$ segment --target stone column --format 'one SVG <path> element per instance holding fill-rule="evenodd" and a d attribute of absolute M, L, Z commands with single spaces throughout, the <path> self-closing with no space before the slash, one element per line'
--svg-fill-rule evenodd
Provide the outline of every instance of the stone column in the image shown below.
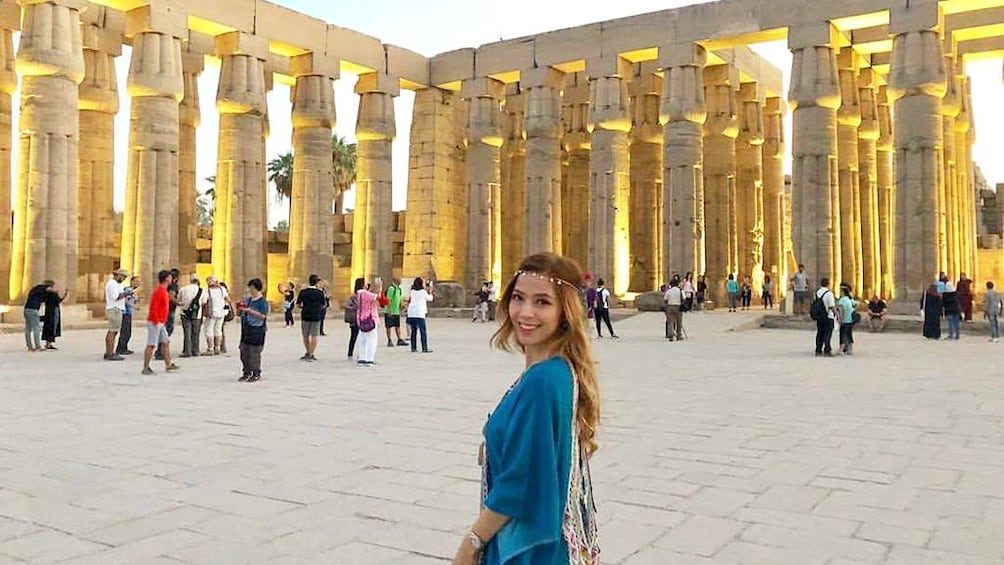
<path fill-rule="evenodd" d="M 69 300 L 74 301 L 78 266 L 78 141 L 79 137 L 78 88 L 85 70 L 80 27 L 79 11 L 88 4 L 82 0 L 53 0 L 44 3 L 22 0 L 23 26 L 16 65 L 22 80 L 20 100 L 18 187 L 15 195 L 12 257 L 10 275 L 10 295 L 13 302 L 21 301 L 32 286 L 45 279 L 51 279 L 70 289 Z"/>
<path fill-rule="evenodd" d="M 838 186 L 840 205 L 841 263 L 842 279 L 838 282 L 850 284 L 855 295 L 859 296 L 863 291 L 863 252 L 862 245 L 859 174 L 858 131 L 862 118 L 857 78 L 859 70 L 857 56 L 852 47 L 841 48 L 837 56 L 838 76 L 840 86 L 841 102 L 837 112 L 838 160 Z"/>
<path fill-rule="evenodd" d="M 656 63 L 644 62 L 636 65 L 635 74 L 629 86 L 632 120 L 630 136 L 630 163 L 631 179 L 630 196 L 631 292 L 643 292 L 657 289 L 661 286 L 663 230 L 661 213 L 663 206 L 662 168 L 663 152 L 663 129 L 659 121 L 660 99 L 662 92 L 662 78 L 655 74 Z"/>
<path fill-rule="evenodd" d="M 123 225 L 121 266 L 131 272 L 152 281 L 157 271 L 178 266 L 180 241 L 179 232 L 179 103 L 184 94 L 180 37 L 187 36 L 187 21 L 182 14 L 172 20 L 167 19 L 168 12 L 155 12 L 149 6 L 129 12 L 129 33 L 133 42 L 132 56 L 127 84 L 131 100 L 128 172 L 126 182 L 126 203 Z M 228 285 L 238 283 L 227 278 Z"/>
<path fill-rule="evenodd" d="M 664 126 L 663 149 L 662 267 L 661 282 L 667 282 L 673 273 L 691 271 L 697 276 L 706 272 L 704 158 L 703 126 L 707 118 L 705 100 L 703 67 L 708 59 L 704 48 L 695 44 L 684 44 L 659 47 L 659 65 L 663 70 L 663 90 L 660 108 L 660 121 Z M 719 292 L 714 284 L 709 284 L 710 299 L 717 299 Z"/>
<path fill-rule="evenodd" d="M 503 131 L 504 143 L 502 153 L 502 207 L 501 211 L 502 223 L 502 256 L 503 282 L 516 271 L 523 257 L 524 219 L 523 203 L 526 191 L 526 175 L 525 111 L 526 105 L 525 94 L 518 92 L 516 85 L 509 85 L 503 108 Z"/>
<path fill-rule="evenodd" d="M 733 204 L 738 216 L 738 271 L 751 277 L 755 295 L 759 297 L 764 277 L 764 243 L 765 228 L 763 172 L 763 145 L 765 141 L 764 111 L 757 82 L 741 83 L 738 93 L 739 130 L 736 145 L 736 199 Z"/>
<path fill-rule="evenodd" d="M 0 217 L 5 220 L 0 222 L 0 265 L 12 265 L 11 257 L 12 243 L 11 174 L 12 124 L 12 95 L 17 91 L 18 81 L 15 69 L 15 52 L 12 39 L 14 30 L 20 29 L 20 7 L 15 3 L 7 3 L 0 7 Z M 7 303 L 11 297 L 10 292 L 11 276 L 0 275 L 0 303 Z"/>
<path fill-rule="evenodd" d="M 833 281 L 841 281 L 840 216 L 837 159 L 837 110 L 841 101 L 834 47 L 838 44 L 835 30 L 828 22 L 790 29 L 789 47 L 793 54 L 793 65 L 788 102 L 793 108 L 793 144 L 792 213 L 794 250 L 798 262 L 804 264 L 813 284 L 826 275 Z"/>
<path fill-rule="evenodd" d="M 197 131 L 201 121 L 201 111 L 198 87 L 198 78 L 204 68 L 204 56 L 200 53 L 182 52 L 182 65 L 184 92 L 179 108 L 179 202 L 178 209 L 179 257 L 180 269 L 183 274 L 196 272 L 198 260 L 198 252 L 196 248 L 198 229 L 196 209 L 197 189 Z"/>
<path fill-rule="evenodd" d="M 618 57 L 588 60 L 587 71 L 590 76 L 590 112 L 589 121 L 591 132 L 589 235 L 589 268 L 600 277 L 605 278 L 615 295 L 622 296 L 628 291 L 630 284 L 630 159 L 628 133 L 631 126 L 626 78 L 631 76 L 630 64 Z"/>
<path fill-rule="evenodd" d="M 464 81 L 462 95 L 468 102 L 468 109 L 466 130 L 467 152 L 466 163 L 467 245 L 466 287 L 469 293 L 479 288 L 482 281 L 491 280 L 497 284 L 502 280 L 501 151 L 504 141 L 502 136 L 500 103 L 505 87 L 503 83 L 489 78 Z"/>
<path fill-rule="evenodd" d="M 560 118 L 562 73 L 546 67 L 523 71 L 521 75 L 521 86 L 527 89 L 527 103 L 525 119 L 526 139 L 526 192 L 524 202 L 524 254 L 530 254 L 545 251 L 562 253 L 561 196 L 560 191 L 561 175 Z"/>
<path fill-rule="evenodd" d="M 784 159 L 786 153 L 784 131 L 784 118 L 786 103 L 781 97 L 771 97 L 766 99 L 764 111 L 764 143 L 762 147 L 763 160 L 764 250 L 763 264 L 765 272 L 770 274 L 775 284 L 775 291 L 779 300 L 786 294 L 788 275 L 784 225 L 786 210 Z"/>
<path fill-rule="evenodd" d="M 975 140 L 975 129 L 971 95 L 971 82 L 965 71 L 964 61 L 959 61 L 956 68 L 960 76 L 960 112 L 956 120 L 956 145 L 958 161 L 957 171 L 958 175 L 957 183 L 963 204 L 963 231 L 961 239 L 962 247 L 962 266 L 969 278 L 979 282 L 979 269 L 977 235 L 977 196 L 975 192 L 972 153 L 972 147 Z"/>
<path fill-rule="evenodd" d="M 955 58 L 953 53 L 945 54 L 946 84 L 945 94 L 941 101 L 941 108 L 943 135 L 943 170 L 938 202 L 939 242 L 939 264 L 954 281 L 964 272 L 962 256 L 962 236 L 966 228 L 964 215 L 965 203 L 959 189 L 957 172 L 959 160 L 956 139 L 956 122 L 961 110 L 960 82 L 955 72 Z"/>
<path fill-rule="evenodd" d="M 85 68 L 85 77 L 79 88 L 79 134 L 86 142 L 79 146 L 78 159 L 78 244 L 79 248 L 78 279 L 75 283 L 78 300 L 98 303 L 104 299 L 104 281 L 114 267 L 116 256 L 113 196 L 115 184 L 114 180 L 115 142 L 114 121 L 119 109 L 118 86 L 114 60 L 120 55 L 125 22 L 120 13 L 101 7 L 94 7 L 86 13 L 82 27 Z"/>
<path fill-rule="evenodd" d="M 880 257 L 881 277 L 880 296 L 888 300 L 894 298 L 894 276 L 896 264 L 896 233 L 895 229 L 896 205 L 893 159 L 893 129 L 890 102 L 885 85 L 877 89 L 876 106 L 877 104 L 879 134 L 876 146 L 876 161 L 875 174 L 877 186 L 878 218 L 878 246 Z"/>
<path fill-rule="evenodd" d="M 861 121 L 858 131 L 858 182 L 860 190 L 860 198 L 859 203 L 861 218 L 860 230 L 862 251 L 862 261 L 861 268 L 862 276 L 861 297 L 870 299 L 871 294 L 881 294 L 881 273 L 880 217 L 877 160 L 877 145 L 880 135 L 879 111 L 876 98 L 877 94 L 875 86 L 877 78 L 873 70 L 867 67 L 861 70 L 858 79 Z"/>
<path fill-rule="evenodd" d="M 729 65 L 718 65 L 704 68 L 705 93 L 707 104 L 707 120 L 704 125 L 704 203 L 707 231 L 706 243 L 707 263 L 705 274 L 708 280 L 710 298 L 720 305 L 726 277 L 731 273 L 739 279 L 751 273 L 739 273 L 738 240 L 738 215 L 736 196 L 736 140 L 738 133 L 738 123 L 736 99 L 734 86 L 739 78 Z"/>
<path fill-rule="evenodd" d="M 291 58 L 291 72 L 296 79 L 291 91 L 293 133 L 292 137 L 294 161 L 290 207 L 289 260 L 288 274 L 291 280 L 306 280 L 312 273 L 327 281 L 332 281 L 334 273 L 332 212 L 333 192 L 332 135 L 336 117 L 333 82 L 339 75 L 338 60 L 327 60 L 323 54 L 309 53 Z"/>
<path fill-rule="evenodd" d="M 356 199 L 353 221 L 353 246 L 352 267 L 353 279 L 364 276 L 368 282 L 377 276 L 386 277 L 392 272 L 393 258 L 391 235 L 394 230 L 392 206 L 392 144 L 396 134 L 394 99 L 400 92 L 397 78 L 381 73 L 371 73 L 360 76 L 355 89 L 360 98 L 356 130 L 358 143 L 357 154 Z"/>
<path fill-rule="evenodd" d="M 565 159 L 561 198 L 562 208 L 563 254 L 577 261 L 583 268 L 589 268 L 589 245 L 591 136 L 589 128 L 590 106 L 590 84 L 583 73 L 566 74 L 562 102 L 562 144 Z"/>
<path fill-rule="evenodd" d="M 241 32 L 233 32 L 216 37 L 216 55 L 223 58 L 216 104 L 220 116 L 217 176 L 215 188 L 216 200 L 212 246 L 213 273 L 238 290 L 250 279 L 267 276 L 267 219 L 264 215 L 265 197 L 265 159 L 263 143 L 267 111 L 265 75 L 263 61 L 267 54 L 267 41 Z"/>
<path fill-rule="evenodd" d="M 939 17 L 937 4 L 924 4 L 914 8 L 898 8 L 893 10 L 890 31 L 894 35 L 893 54 L 888 93 L 895 102 L 894 123 L 896 178 L 896 251 L 895 290 L 896 298 L 908 304 L 914 303 L 943 267 L 938 263 L 939 252 L 938 196 L 942 189 L 941 168 L 943 144 L 943 129 L 940 105 L 946 90 L 946 77 L 941 39 L 936 28 Z"/>

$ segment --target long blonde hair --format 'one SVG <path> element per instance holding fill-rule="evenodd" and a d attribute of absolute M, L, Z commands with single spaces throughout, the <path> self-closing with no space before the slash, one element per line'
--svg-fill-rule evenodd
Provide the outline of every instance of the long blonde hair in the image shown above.
<path fill-rule="evenodd" d="M 579 289 L 583 281 L 583 271 L 575 261 L 552 253 L 541 253 L 526 257 L 521 263 L 517 273 L 507 284 L 497 306 L 497 315 L 501 326 L 492 337 L 492 346 L 505 351 L 522 350 L 515 338 L 514 324 L 509 316 L 509 306 L 515 286 L 521 274 L 528 273 L 551 278 L 562 314 L 559 330 L 552 336 L 551 351 L 568 361 L 578 382 L 579 394 L 577 401 L 577 428 L 580 444 L 585 451 L 586 456 L 590 456 L 599 448 L 595 438 L 600 416 L 600 403 L 598 381 L 589 339 L 586 329 L 586 316 L 579 297 Z"/>

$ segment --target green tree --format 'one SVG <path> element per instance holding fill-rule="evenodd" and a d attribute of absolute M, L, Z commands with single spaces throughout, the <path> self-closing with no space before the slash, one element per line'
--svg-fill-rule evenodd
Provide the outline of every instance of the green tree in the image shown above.
<path fill-rule="evenodd" d="M 204 180 L 212 185 L 197 195 L 196 200 L 196 220 L 198 225 L 203 226 L 212 226 L 213 222 L 213 216 L 215 205 L 215 186 L 216 176 L 210 176 Z"/>
<path fill-rule="evenodd" d="M 276 196 L 278 201 L 291 197 L 293 173 L 293 154 L 290 152 L 278 156 L 268 163 L 267 168 L 269 182 L 273 183 L 277 192 Z"/>
<path fill-rule="evenodd" d="M 348 144 L 344 138 L 334 135 L 332 141 L 333 183 L 333 195 L 336 203 L 335 213 L 344 213 L 343 205 L 344 193 L 352 187 L 356 181 L 357 147 L 356 143 Z"/>
<path fill-rule="evenodd" d="M 289 222 L 286 220 L 279 220 L 275 226 L 274 231 L 277 233 L 289 233 L 290 229 Z"/>

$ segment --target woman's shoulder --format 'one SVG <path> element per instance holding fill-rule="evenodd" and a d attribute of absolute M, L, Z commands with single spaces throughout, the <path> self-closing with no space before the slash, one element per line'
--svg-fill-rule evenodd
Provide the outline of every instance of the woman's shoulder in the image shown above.
<path fill-rule="evenodd" d="M 567 361 L 559 355 L 531 366 L 526 372 L 522 380 L 525 388 L 537 391 L 560 391 L 570 387 L 573 379 L 572 371 Z"/>

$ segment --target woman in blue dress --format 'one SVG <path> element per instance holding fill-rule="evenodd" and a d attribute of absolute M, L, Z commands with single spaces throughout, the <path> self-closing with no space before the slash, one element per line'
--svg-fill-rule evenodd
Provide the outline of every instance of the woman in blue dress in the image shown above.
<path fill-rule="evenodd" d="M 506 287 L 498 306 L 501 326 L 492 339 L 493 346 L 506 351 L 517 349 L 525 355 L 526 369 L 500 401 L 485 426 L 480 460 L 483 475 L 481 512 L 453 558 L 453 565 L 595 565 L 600 562 L 588 461 L 597 448 L 595 437 L 600 411 L 597 378 L 586 329 L 586 319 L 579 295 L 583 274 L 576 262 L 550 253 L 528 256 Z"/>

